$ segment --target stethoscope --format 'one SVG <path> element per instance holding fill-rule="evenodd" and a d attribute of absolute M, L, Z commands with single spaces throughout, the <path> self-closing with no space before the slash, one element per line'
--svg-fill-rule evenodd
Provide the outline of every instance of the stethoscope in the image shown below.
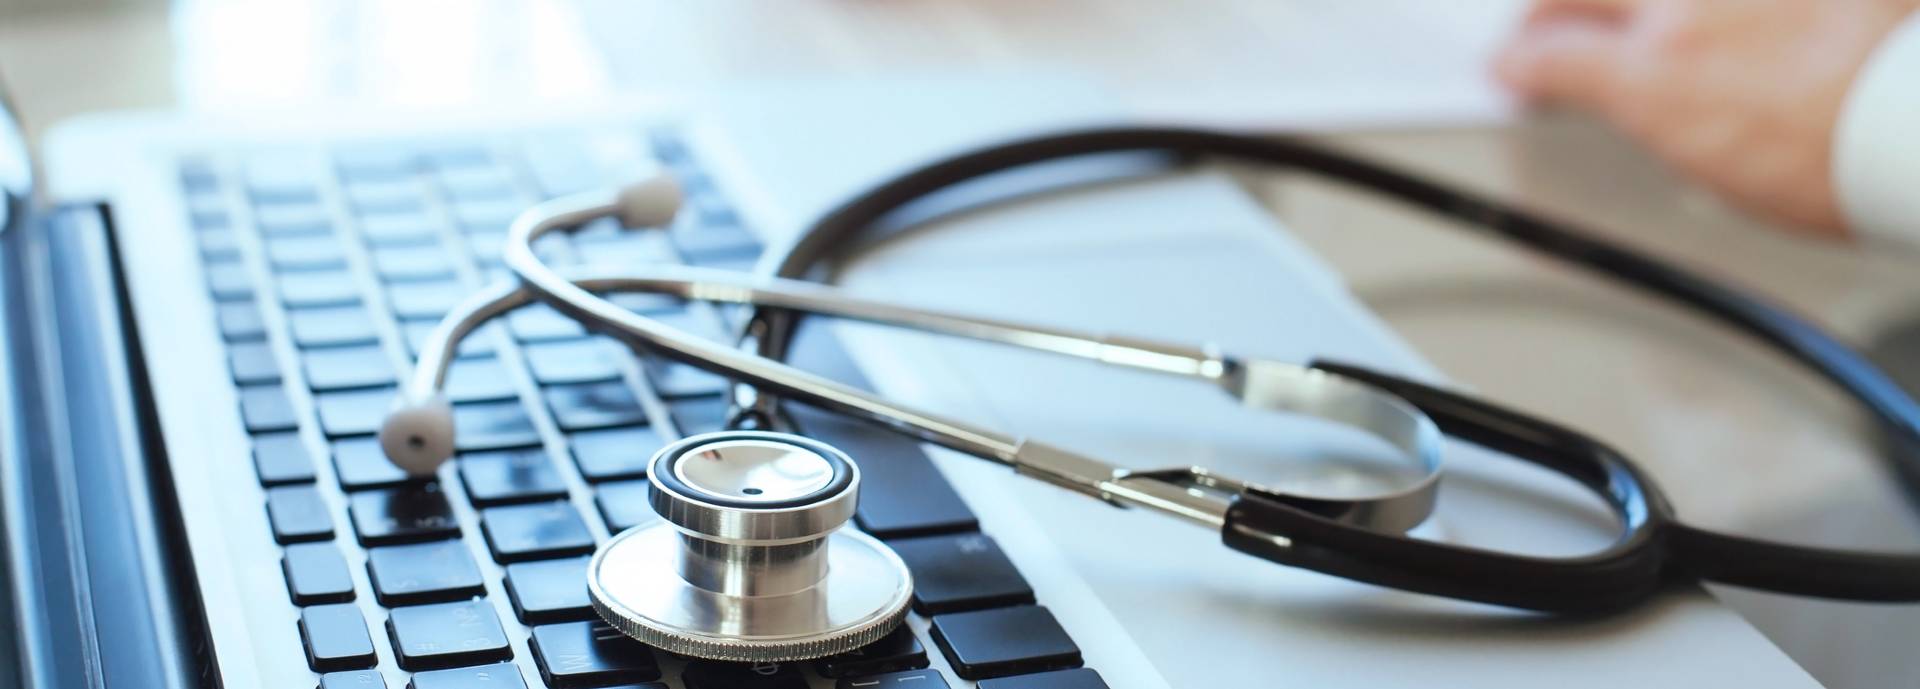
<path fill-rule="evenodd" d="M 1790 594 L 1871 601 L 1920 601 L 1920 557 L 1805 547 L 1712 532 L 1681 523 L 1651 478 L 1618 452 L 1579 432 L 1487 402 L 1363 367 L 1323 361 L 1303 365 L 1231 356 L 1214 348 L 1105 337 L 1063 329 L 923 310 L 850 297 L 831 288 L 796 280 L 897 209 L 957 185 L 1021 166 L 1089 154 L 1138 151 L 1221 157 L 1310 172 L 1380 193 L 1605 274 L 1734 326 L 1828 378 L 1873 412 L 1893 444 L 1895 465 L 1906 478 L 1916 475 L 1920 407 L 1857 353 L 1809 323 L 1746 294 L 1527 213 L 1300 141 L 1174 129 L 1125 128 L 1079 132 L 1011 142 L 935 162 L 873 188 L 830 212 L 770 262 L 779 278 L 688 267 L 640 267 L 609 273 L 555 271 L 531 249 L 538 238 L 611 216 L 632 229 L 666 225 L 679 207 L 678 186 L 661 175 L 615 191 L 590 192 L 540 203 L 511 227 L 503 259 L 521 281 L 483 289 L 453 310 L 432 333 L 380 437 L 389 458 L 413 474 L 430 474 L 454 453 L 453 413 L 441 390 L 461 338 L 492 318 L 537 301 L 638 348 L 722 375 L 753 389 L 763 419 L 780 397 L 871 421 L 918 439 L 1009 466 L 1019 473 L 1120 506 L 1148 509 L 1219 531 L 1226 546 L 1270 561 L 1398 589 L 1547 613 L 1594 614 L 1629 608 L 1674 583 L 1707 581 Z M 650 463 L 651 504 L 662 519 L 617 535 L 601 546 L 588 570 L 594 608 L 616 629 L 672 652 L 731 660 L 798 659 L 855 649 L 897 625 L 911 596 L 911 575 L 881 542 L 841 527 L 860 485 L 855 459 L 807 438 L 762 430 L 737 430 L 690 437 L 659 451 Z M 1020 347 L 1207 382 L 1255 408 L 1320 417 L 1374 434 L 1393 446 L 1419 478 L 1379 495 L 1334 497 L 1298 494 L 1236 480 L 1196 467 L 1141 471 L 902 405 L 780 363 L 798 315 L 818 314 Z M 1555 470 L 1598 494 L 1622 524 L 1618 539 L 1598 553 L 1566 558 L 1526 556 L 1425 540 L 1404 533 L 1430 516 L 1438 488 L 1442 434 Z M 758 349 L 752 353 L 693 337 L 597 296 L 617 292 L 647 292 L 755 308 L 747 333 Z"/>

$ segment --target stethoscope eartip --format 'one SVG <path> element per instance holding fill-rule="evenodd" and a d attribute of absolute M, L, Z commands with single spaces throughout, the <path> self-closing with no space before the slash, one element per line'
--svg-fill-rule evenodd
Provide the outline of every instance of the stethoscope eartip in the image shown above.
<path fill-rule="evenodd" d="M 619 190 L 616 207 L 619 220 L 624 227 L 635 228 L 658 227 L 670 224 L 681 207 L 683 198 L 681 186 L 676 178 L 670 172 L 660 170 L 645 178 L 627 184 Z"/>
<path fill-rule="evenodd" d="M 388 415 L 380 428 L 378 438 L 383 450 L 391 462 L 412 476 L 432 476 L 443 463 L 453 456 L 455 429 L 452 406 L 442 394 L 423 400 L 400 400 Z"/>

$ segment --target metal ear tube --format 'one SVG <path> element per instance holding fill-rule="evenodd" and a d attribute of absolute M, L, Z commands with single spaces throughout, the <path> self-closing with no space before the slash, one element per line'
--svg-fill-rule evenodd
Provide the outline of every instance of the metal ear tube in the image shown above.
<path fill-rule="evenodd" d="M 394 464 L 413 476 L 432 476 L 455 452 L 453 409 L 441 390 L 459 344 L 482 324 L 526 303 L 496 289 L 484 289 L 471 297 L 434 329 L 401 390 L 377 434 L 384 453 Z M 671 223 L 683 201 L 681 186 L 671 174 L 658 173 L 614 190 L 592 195 L 592 203 L 565 205 L 565 211 L 553 214 L 548 221 L 560 224 L 580 224 L 595 219 L 613 217 L 627 227 L 659 227 Z"/>
<path fill-rule="evenodd" d="M 1650 477 L 1605 443 L 1557 423 L 1387 372 L 1327 360 L 1299 363 L 1229 355 L 1210 346 L 1177 344 L 942 312 L 862 299 L 805 281 L 689 267 L 642 265 L 616 271 L 556 270 L 532 250 L 539 237 L 612 216 L 628 227 L 659 225 L 679 206 L 678 186 L 661 175 L 625 189 L 583 193 L 539 203 L 514 221 L 502 258 L 519 283 L 492 285 L 456 307 L 431 335 L 380 436 L 390 459 L 415 475 L 432 473 L 454 451 L 452 410 L 440 393 L 458 341 L 483 322 L 536 301 L 645 352 L 709 371 L 753 389 L 763 403 L 784 399 L 865 421 L 1118 507 L 1148 510 L 1213 530 L 1227 547 L 1276 563 L 1391 588 L 1546 613 L 1590 614 L 1626 609 L 1678 583 L 1716 582 L 1799 595 L 1875 601 L 1920 601 L 1920 556 L 1810 547 L 1718 533 L 1682 523 Z M 903 616 L 912 578 L 886 545 L 843 527 L 857 498 L 860 474 L 850 458 L 813 440 L 776 433 L 733 431 L 690 438 L 664 449 L 650 464 L 651 504 L 662 520 L 616 535 L 602 546 L 588 569 L 591 601 L 607 621 L 630 636 L 689 656 L 750 661 L 801 659 L 845 651 L 885 634 Z M 1411 480 L 1363 495 L 1316 495 L 1250 483 L 1191 465 L 1139 470 L 897 402 L 780 362 L 793 317 L 820 315 L 1008 346 L 1191 380 L 1216 388 L 1247 407 L 1333 422 L 1386 442 Z M 1094 129 L 1009 142 L 929 163 L 854 197 L 764 261 L 793 277 L 898 207 L 985 175 L 1074 156 L 1141 151 L 1217 157 L 1312 173 L 1383 195 L 1614 278 L 1733 326 L 1831 380 L 1869 411 L 1906 451 L 1920 445 L 1920 406 L 1859 354 L 1815 325 L 1756 297 L 1558 222 L 1301 140 L 1176 129 Z M 1449 437 L 1564 475 L 1609 506 L 1621 531 L 1608 547 L 1579 556 L 1541 557 L 1408 536 L 1435 510 L 1443 445 Z M 770 310 L 753 321 L 759 354 L 694 336 L 610 302 L 600 295 L 635 291 Z M 1913 452 L 1902 452 L 1897 465 L 1918 476 Z"/>
<path fill-rule="evenodd" d="M 1006 466 L 1020 474 L 1120 507 L 1150 510 L 1216 531 L 1224 530 L 1237 496 L 1259 492 L 1360 530 L 1402 533 L 1430 515 L 1439 481 L 1441 434 L 1421 412 L 1378 389 L 1296 364 L 1227 356 L 1208 346 L 1179 345 L 925 310 L 854 298 L 824 287 L 691 267 L 644 266 L 612 271 L 555 271 L 532 252 L 533 243 L 546 234 L 658 205 L 656 189 L 591 192 L 540 203 L 518 218 L 503 256 L 521 282 L 493 284 L 454 308 L 430 336 L 380 439 L 397 465 L 428 472 L 452 454 L 452 408 L 437 402 L 460 339 L 488 320 L 537 301 L 639 349 L 827 410 L 867 420 L 918 439 Z M 711 342 L 612 304 L 599 294 L 647 291 L 691 300 L 788 308 L 1011 346 L 1205 383 L 1253 408 L 1325 419 L 1384 439 L 1418 479 L 1372 494 L 1334 497 L 1279 493 L 1193 466 L 1144 472 L 902 404 L 721 343 Z M 858 492 L 858 469 L 839 451 L 799 436 L 736 431 L 693 437 L 666 449 L 650 464 L 651 504 L 662 520 L 617 534 L 601 546 L 587 572 L 590 597 L 604 620 L 633 638 L 682 654 L 719 660 L 763 661 L 811 658 L 846 651 L 876 639 L 898 624 L 911 597 L 911 576 L 885 544 L 843 528 Z"/>

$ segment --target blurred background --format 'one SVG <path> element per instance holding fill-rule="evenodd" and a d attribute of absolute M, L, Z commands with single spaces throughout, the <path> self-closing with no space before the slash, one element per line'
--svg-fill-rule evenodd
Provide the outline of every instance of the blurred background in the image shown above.
<path fill-rule="evenodd" d="M 1763 224 L 1692 188 L 1613 131 L 1580 116 L 1520 112 L 1489 78 L 1485 61 L 1525 7 L 1525 2 L 1432 3 L 1419 0 L 1219 0 L 1179 3 L 1126 0 L 873 0 L 491 2 L 318 0 L 0 0 L 0 72 L 32 137 L 68 116 L 139 107 L 262 117 L 336 108 L 588 107 L 612 99 L 678 101 L 711 89 L 786 78 L 896 74 L 1057 71 L 1081 77 L 1112 93 L 1143 119 L 1320 132 L 1339 144 L 1582 222 L 1627 243 L 1765 291 L 1857 342 L 1870 342 L 1920 311 L 1920 273 L 1906 256 L 1758 231 Z M 1885 548 L 1920 548 L 1920 526 L 1887 479 L 1855 412 L 1818 382 L 1729 334 L 1639 297 L 1337 190 L 1297 180 L 1248 175 L 1247 185 L 1346 277 L 1352 289 L 1430 359 L 1467 387 L 1594 432 L 1648 464 L 1687 517 L 1709 526 L 1788 539 Z M 1720 594 L 1822 680 L 1837 686 L 1873 686 L 1920 668 L 1907 650 L 1920 619 L 1913 609 L 1792 601 L 1728 590 Z"/>

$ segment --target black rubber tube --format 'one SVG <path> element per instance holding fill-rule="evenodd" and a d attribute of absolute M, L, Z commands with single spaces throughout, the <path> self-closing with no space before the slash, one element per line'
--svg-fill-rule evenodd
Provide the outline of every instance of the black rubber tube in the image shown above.
<path fill-rule="evenodd" d="M 1253 136 L 1175 128 L 1114 128 L 1079 131 L 1013 141 L 936 161 L 864 191 L 827 213 L 784 249 L 775 274 L 802 280 L 895 211 L 918 200 L 983 177 L 1037 163 L 1100 153 L 1157 152 L 1184 158 L 1232 160 L 1311 175 L 1349 185 L 1458 221 L 1461 227 L 1531 249 L 1672 302 L 1751 337 L 1827 379 L 1867 409 L 1890 440 L 1886 458 L 1911 498 L 1920 498 L 1920 405 L 1863 356 L 1809 321 L 1759 297 L 1542 216 L 1296 138 Z M 1669 521 L 1652 532 L 1669 550 L 1660 567 L 1666 576 L 1690 577 L 1794 594 L 1860 600 L 1920 600 L 1920 556 L 1811 548 L 1714 533 Z M 760 309 L 751 320 L 747 335 L 763 355 L 782 360 L 793 335 L 797 314 Z M 1496 448 L 1514 439 L 1499 437 L 1515 428 L 1458 423 L 1450 432 Z M 1506 420 L 1525 419 L 1533 430 L 1554 429 L 1564 441 L 1594 442 L 1577 433 L 1512 413 Z M 1335 552 L 1322 558 L 1327 571 L 1375 567 Z M 1628 585 L 1603 596 L 1618 601 L 1632 598 L 1642 590 Z M 1579 460 L 1555 467 L 1585 481 L 1577 472 L 1594 470 Z M 778 401 L 762 394 L 754 403 L 764 412 Z M 1453 546 L 1420 542 L 1422 551 Z M 1655 513 L 1671 515 L 1661 500 Z M 1459 589 L 1433 592 L 1458 596 Z M 1460 549 L 1469 558 L 1480 550 Z"/>

